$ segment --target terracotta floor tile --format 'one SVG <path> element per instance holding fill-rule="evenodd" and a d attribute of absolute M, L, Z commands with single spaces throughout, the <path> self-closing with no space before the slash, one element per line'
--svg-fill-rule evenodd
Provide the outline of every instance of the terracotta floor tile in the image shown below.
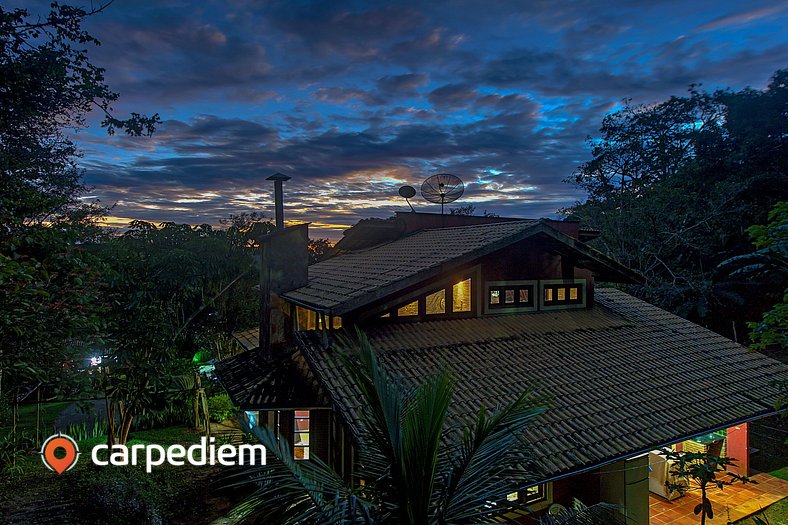
<path fill-rule="evenodd" d="M 760 473 L 752 477 L 759 484 L 746 484 L 736 483 L 721 490 L 715 487 L 707 491 L 715 512 L 715 518 L 707 521 L 708 525 L 723 525 L 749 516 L 788 496 L 788 481 L 773 477 L 765 473 Z M 699 525 L 699 516 L 694 515 L 694 508 L 701 500 L 699 493 L 692 491 L 673 501 L 669 501 L 653 494 L 649 494 L 650 524 L 655 525 Z"/>

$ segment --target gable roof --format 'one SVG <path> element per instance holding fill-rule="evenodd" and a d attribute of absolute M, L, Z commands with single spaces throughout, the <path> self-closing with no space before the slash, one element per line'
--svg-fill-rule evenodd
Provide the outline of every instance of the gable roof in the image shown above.
<path fill-rule="evenodd" d="M 524 436 L 533 454 L 530 460 L 524 449 L 511 462 L 523 475 L 516 480 L 523 487 L 645 451 L 775 412 L 778 391 L 772 382 L 788 378 L 788 366 L 741 346 L 717 334 L 615 289 L 596 289 L 596 306 L 591 309 L 531 313 L 402 324 L 383 324 L 367 331 L 372 345 L 387 368 L 410 384 L 445 366 L 452 370 L 456 383 L 448 420 L 460 424 L 472 420 L 481 405 L 491 406 L 509 401 L 532 386 L 553 397 L 553 405 L 530 426 Z M 310 335 L 302 333 L 298 335 L 307 361 L 351 429 L 359 429 L 359 393 L 348 383 L 334 353 L 323 351 Z"/>
<path fill-rule="evenodd" d="M 636 273 L 590 247 L 552 228 L 542 221 L 520 220 L 516 221 L 422 230 L 402 238 L 369 249 L 356 251 L 337 256 L 309 267 L 309 280 L 307 285 L 282 294 L 286 300 L 314 309 L 340 315 L 362 307 L 380 298 L 462 266 L 473 260 L 530 237 L 541 236 L 548 240 L 548 249 L 575 257 L 579 263 L 600 274 L 601 279 L 619 282 L 639 282 L 643 279 Z"/>

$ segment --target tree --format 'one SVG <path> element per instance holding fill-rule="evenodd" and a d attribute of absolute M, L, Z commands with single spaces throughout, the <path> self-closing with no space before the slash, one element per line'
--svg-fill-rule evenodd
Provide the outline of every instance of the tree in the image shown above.
<path fill-rule="evenodd" d="M 740 476 L 726 471 L 726 467 L 735 463 L 732 458 L 718 457 L 708 453 L 681 452 L 669 450 L 663 450 L 664 454 L 668 460 L 677 462 L 672 468 L 671 473 L 683 480 L 695 483 L 694 487 L 685 483 L 668 483 L 667 486 L 670 491 L 677 491 L 683 494 L 691 490 L 698 490 L 701 494 L 701 502 L 694 509 L 694 514 L 700 515 L 701 525 L 705 525 L 707 517 L 712 520 L 714 516 L 712 504 L 707 494 L 708 488 L 715 486 L 721 490 L 726 486 L 731 485 L 737 481 L 744 483 L 756 483 L 746 477 Z M 721 477 L 726 475 L 729 479 Z"/>
<path fill-rule="evenodd" d="M 84 128 L 87 114 L 95 108 L 104 114 L 103 126 L 112 134 L 119 129 L 136 136 L 153 132 L 159 116 L 146 117 L 135 113 L 124 121 L 113 116 L 111 105 L 118 97 L 104 82 L 104 70 L 91 64 L 86 47 L 99 42 L 80 27 L 84 19 L 105 9 L 105 4 L 91 11 L 55 3 L 46 18 L 33 18 L 27 10 L 0 8 L 0 293 L 11 299 L 0 302 L 0 395 L 7 391 L 15 404 L 24 385 L 61 382 L 66 370 L 80 367 L 79 356 L 67 342 L 74 337 L 88 339 L 103 331 L 103 302 L 99 263 L 86 248 L 98 235 L 93 219 L 103 211 L 98 206 L 83 204 L 79 198 L 85 191 L 77 164 L 79 152 L 64 130 Z"/>
<path fill-rule="evenodd" d="M 293 461 L 290 445 L 267 428 L 253 426 L 253 432 L 270 453 L 268 466 L 254 468 L 242 474 L 257 489 L 237 509 L 249 521 L 284 523 L 390 523 L 394 524 L 499 523 L 503 516 L 522 508 L 505 497 L 514 490 L 507 477 L 509 453 L 521 445 L 519 438 L 526 425 L 546 408 L 531 392 L 526 392 L 510 403 L 491 411 L 481 408 L 476 417 L 464 430 L 452 432 L 445 425 L 453 388 L 452 376 L 445 371 L 436 374 L 410 389 L 381 365 L 365 336 L 359 333 L 357 342 L 345 341 L 341 362 L 351 383 L 357 388 L 363 409 L 358 411 L 361 416 L 362 436 L 356 478 L 365 480 L 364 485 L 345 480 L 318 457 L 305 462 Z M 615 523 L 610 511 L 603 520 L 596 512 L 579 507 L 564 523 Z"/>
<path fill-rule="evenodd" d="M 64 129 L 77 129 L 86 126 L 86 115 L 95 108 L 104 113 L 103 126 L 111 133 L 122 130 L 132 135 L 151 134 L 159 120 L 158 114 L 151 117 L 135 114 L 124 120 L 113 117 L 111 104 L 119 98 L 104 81 L 104 69 L 90 63 L 87 50 L 83 46 L 100 45 L 99 41 L 81 28 L 83 19 L 105 10 L 108 3 L 90 11 L 53 2 L 51 11 L 46 18 L 33 19 L 26 9 L 7 10 L 0 7 L 0 145 L 0 170 L 3 180 L 0 190 L 0 218 L 18 226 L 20 220 L 38 222 L 65 215 L 81 207 L 78 198 L 85 191 L 76 163 L 79 153 L 72 141 L 65 136 Z"/>
<path fill-rule="evenodd" d="M 772 309 L 764 313 L 760 321 L 749 321 L 751 347 L 756 350 L 778 350 L 788 348 L 788 278 L 788 201 L 781 201 L 769 212 L 767 225 L 752 225 L 748 230 L 756 251 L 727 259 L 719 265 L 719 270 L 726 273 L 729 278 L 737 279 L 741 278 L 755 284 L 762 293 L 774 290 L 781 301 L 774 305 Z"/>
<path fill-rule="evenodd" d="M 308 244 L 309 262 L 310 265 L 321 261 L 328 257 L 333 245 L 327 238 L 319 238 L 317 239 L 310 239 Z"/>
<path fill-rule="evenodd" d="M 627 106 L 603 119 L 600 138 L 590 139 L 592 159 L 581 165 L 568 181 L 586 190 L 589 198 L 563 213 L 602 233 L 593 243 L 601 250 L 645 275 L 646 285 L 629 287 L 627 291 L 733 338 L 737 329 L 772 305 L 759 294 L 747 294 L 743 303 L 735 303 L 716 268 L 723 260 L 750 251 L 745 233 L 747 226 L 765 221 L 767 211 L 775 202 L 785 199 L 788 186 L 784 135 L 787 131 L 783 111 L 788 98 L 785 70 L 776 72 L 766 90 L 720 90 L 709 94 L 692 85 L 688 97 L 673 97 L 664 102 L 648 106 Z"/>
<path fill-rule="evenodd" d="M 450 215 L 473 216 L 476 210 L 475 206 L 471 204 L 466 205 L 453 208 L 450 209 Z M 494 213 L 485 210 L 481 216 L 488 217 L 498 217 L 498 215 Z"/>
<path fill-rule="evenodd" d="M 107 320 L 108 362 L 99 378 L 98 390 L 108 399 L 109 439 L 125 444 L 134 418 L 161 405 L 163 399 L 177 387 L 174 377 L 194 376 L 196 366 L 193 360 L 205 333 L 226 333 L 248 326 L 257 318 L 254 286 L 256 282 L 255 261 L 245 243 L 228 230 L 216 230 L 207 225 L 195 226 L 164 223 L 160 226 L 142 221 L 133 221 L 126 233 L 97 247 L 98 253 L 112 269 L 108 274 L 107 296 L 112 300 L 111 312 Z M 115 415 L 119 425 L 115 429 Z"/>

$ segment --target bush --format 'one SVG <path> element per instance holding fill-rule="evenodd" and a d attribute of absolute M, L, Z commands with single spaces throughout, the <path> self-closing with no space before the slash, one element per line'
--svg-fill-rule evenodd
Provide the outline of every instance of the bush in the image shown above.
<path fill-rule="evenodd" d="M 237 409 L 232 403 L 229 397 L 225 394 L 218 394 L 207 398 L 208 409 L 211 421 L 217 423 L 221 423 L 236 413 Z"/>
<path fill-rule="evenodd" d="M 83 512 L 90 512 L 90 518 L 92 523 L 106 523 L 158 525 L 164 523 L 164 511 L 168 502 L 165 500 L 166 492 L 156 484 L 153 477 L 146 474 L 143 469 L 134 467 L 106 468 L 90 467 L 81 472 L 76 482 L 76 493 L 81 501 Z"/>

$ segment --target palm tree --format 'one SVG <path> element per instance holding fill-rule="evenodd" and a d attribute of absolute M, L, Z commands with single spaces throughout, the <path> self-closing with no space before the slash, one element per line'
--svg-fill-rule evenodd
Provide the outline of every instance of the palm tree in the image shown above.
<path fill-rule="evenodd" d="M 247 469 L 238 484 L 254 483 L 254 492 L 236 508 L 235 514 L 247 522 L 293 524 L 383 524 L 428 525 L 507 522 L 513 511 L 527 512 L 515 502 L 508 502 L 506 496 L 515 489 L 507 476 L 509 455 L 515 447 L 522 446 L 519 436 L 526 425 L 545 410 L 545 404 L 531 392 L 525 392 L 512 402 L 489 411 L 482 407 L 471 424 L 458 433 L 446 428 L 447 414 L 454 383 L 448 371 L 438 372 L 414 388 L 408 388 L 382 366 L 363 333 L 358 332 L 356 341 L 343 340 L 339 360 L 358 392 L 364 408 L 361 412 L 361 442 L 356 482 L 349 482 L 318 458 L 294 462 L 289 444 L 267 428 L 254 427 L 252 431 L 269 452 L 269 465 Z M 582 521 L 567 521 L 557 518 L 549 523 L 594 523 L 597 512 L 579 504 L 564 514 Z"/>

